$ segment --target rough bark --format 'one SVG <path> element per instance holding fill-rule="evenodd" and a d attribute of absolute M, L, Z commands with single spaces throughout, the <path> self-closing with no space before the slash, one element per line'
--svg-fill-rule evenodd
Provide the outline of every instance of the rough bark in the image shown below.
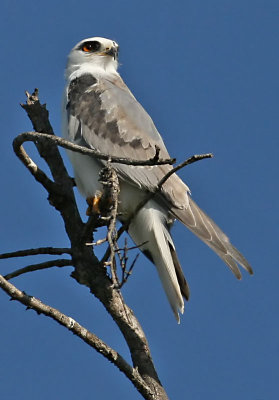
<path fill-rule="evenodd" d="M 33 254 L 61 254 L 65 252 L 71 256 L 71 260 L 63 260 L 62 264 L 74 266 L 73 278 L 79 283 L 87 286 L 93 295 L 100 300 L 119 328 L 130 350 L 133 366 L 129 365 L 121 356 L 91 332 L 69 317 L 21 291 L 9 282 L 4 277 L 0 276 L 0 287 L 14 299 L 44 315 L 52 318 L 62 325 L 71 330 L 83 340 L 102 354 L 112 362 L 123 372 L 145 399 L 160 400 L 169 399 L 160 381 L 151 357 L 150 349 L 144 333 L 132 310 L 127 306 L 119 289 L 114 285 L 103 264 L 94 256 L 93 247 L 85 244 L 92 241 L 93 235 L 94 222 L 91 217 L 86 224 L 82 221 L 77 207 L 73 190 L 73 180 L 68 174 L 56 144 L 47 138 L 54 133 L 48 118 L 48 112 L 45 106 L 40 104 L 37 90 L 31 95 L 27 92 L 27 103 L 22 105 L 31 120 L 35 132 L 33 136 L 24 134 L 20 135 L 15 139 L 13 144 L 15 152 L 37 181 L 47 190 L 49 203 L 59 212 L 64 222 L 65 230 L 70 242 L 70 249 L 47 250 L 33 249 L 2 255 L 2 258 L 21 256 Z M 52 181 L 33 161 L 24 150 L 23 142 L 32 140 L 37 148 L 40 155 L 46 162 L 50 169 L 53 179 Z M 36 265 L 28 267 L 26 272 L 19 269 L 19 273 L 29 272 L 31 268 L 36 269 Z M 153 159 L 158 162 L 158 151 Z M 13 278 L 12 274 L 6 278 Z M 45 268 L 50 267 L 45 263 Z"/>

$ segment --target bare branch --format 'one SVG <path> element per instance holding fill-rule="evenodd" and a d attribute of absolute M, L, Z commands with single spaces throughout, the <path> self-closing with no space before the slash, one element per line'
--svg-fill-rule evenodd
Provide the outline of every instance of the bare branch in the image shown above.
<path fill-rule="evenodd" d="M 71 244 L 79 242 L 81 236 L 80 233 L 84 226 L 77 207 L 73 190 L 73 180 L 69 176 L 65 167 L 61 156 L 56 145 L 46 139 L 44 143 L 38 141 L 34 141 L 40 155 L 46 162 L 50 169 L 55 182 L 55 184 L 50 180 L 46 176 L 41 170 L 34 168 L 31 171 L 28 167 L 28 162 L 30 159 L 29 165 L 36 164 L 29 158 L 24 159 L 26 153 L 20 142 L 15 139 L 14 149 L 17 155 L 39 183 L 45 187 L 49 194 L 49 203 L 59 211 L 65 224 L 65 228 L 71 242 Z M 22 104 L 22 108 L 26 111 L 32 123 L 34 130 L 38 132 L 44 132 L 53 136 L 53 130 L 49 121 L 46 106 L 41 104 L 38 98 L 38 88 L 34 92 L 31 96 L 28 92 L 26 104 Z M 92 234 L 88 232 L 87 240 L 92 240 Z M 23 159 L 21 155 L 22 151 Z"/>
<path fill-rule="evenodd" d="M 22 145 L 16 138 L 13 142 L 13 146 L 14 150 L 15 153 L 38 182 L 42 184 L 49 193 L 52 189 L 53 191 L 55 186 L 54 182 L 48 178 L 48 177 L 27 154 Z"/>
<path fill-rule="evenodd" d="M 51 134 L 36 132 L 24 132 L 16 137 L 14 140 L 14 145 L 16 149 L 20 147 L 23 143 L 28 141 L 37 142 L 43 143 L 47 141 L 64 148 L 70 150 L 102 160 L 109 160 L 113 163 L 117 163 L 136 166 L 149 166 L 170 164 L 171 165 L 177 161 L 173 158 L 169 159 L 159 159 L 159 153 L 160 149 L 156 146 L 154 157 L 148 160 L 134 160 L 129 158 L 117 157 L 106 154 L 100 153 L 99 151 L 80 146 L 70 142 L 60 137 Z"/>
<path fill-rule="evenodd" d="M 46 269 L 54 267 L 58 267 L 73 266 L 73 262 L 72 260 L 64 259 L 55 259 L 57 260 L 52 260 L 45 262 L 34 264 L 21 268 L 6 275 L 3 277 L 7 280 L 9 280 L 25 273 Z"/>
<path fill-rule="evenodd" d="M 139 252 L 134 258 L 130 266 L 127 271 L 127 258 L 124 258 L 124 261 L 122 269 L 122 277 L 121 282 L 119 286 L 119 289 L 126 283 L 129 277 L 132 273 L 132 271 L 139 256 Z"/>
<path fill-rule="evenodd" d="M 49 121 L 49 114 L 45 104 L 41 105 L 39 101 L 38 94 L 39 92 L 37 87 L 31 95 L 28 91 L 25 92 L 27 99 L 26 104 L 21 104 L 21 107 L 27 112 L 28 116 L 32 123 L 35 131 L 40 132 L 45 132 L 53 135 L 53 130 L 51 125 Z"/>
<path fill-rule="evenodd" d="M 0 274 L 0 286 L 13 300 L 17 300 L 28 308 L 35 310 L 38 314 L 42 314 L 53 319 L 55 321 L 69 330 L 74 334 L 79 337 L 92 348 L 101 354 L 111 362 L 130 379 L 138 390 L 146 399 L 150 400 L 154 399 L 151 391 L 148 386 L 141 377 L 136 368 L 132 368 L 119 353 L 114 350 L 108 345 L 94 334 L 81 325 L 76 321 L 70 317 L 62 313 L 58 310 L 45 304 L 38 299 L 23 292 L 10 283 Z"/>
<path fill-rule="evenodd" d="M 54 255 L 70 254 L 72 253 L 70 248 L 61 248 L 45 247 L 41 247 L 39 248 L 31 249 L 19 250 L 14 252 L 4 253 L 0 254 L 0 259 L 4 259 L 17 257 L 21 257 L 37 255 L 43 254 Z"/>
<path fill-rule="evenodd" d="M 161 189 L 163 185 L 170 177 L 173 174 L 186 166 L 201 160 L 214 157 L 212 153 L 205 153 L 207 154 L 194 155 L 178 165 L 171 170 L 162 178 L 158 184 L 158 190 L 155 191 L 157 191 Z"/>
<path fill-rule="evenodd" d="M 118 177 L 115 171 L 111 166 L 109 160 L 106 167 L 103 168 L 100 173 L 100 182 L 102 183 L 104 190 L 103 197 L 107 198 L 111 204 L 109 213 L 109 217 L 108 230 L 107 237 L 110 248 L 111 272 L 112 281 L 115 287 L 119 288 L 119 283 L 117 275 L 116 267 L 115 252 L 118 247 L 116 237 L 117 236 L 116 227 L 118 204 L 118 197 L 120 190 Z"/>
<path fill-rule="evenodd" d="M 98 246 L 108 241 L 107 237 L 105 237 L 105 238 L 97 240 L 96 242 L 88 243 L 85 244 L 88 246 Z"/>
<path fill-rule="evenodd" d="M 120 249 L 116 241 L 117 246 L 115 250 L 118 256 L 121 269 L 121 280 L 118 279 L 118 289 L 121 289 L 122 287 L 127 281 L 129 277 L 132 273 L 133 268 L 139 256 L 139 253 L 135 256 L 129 268 L 128 265 L 128 252 L 131 250 L 138 249 L 142 246 L 148 242 L 146 241 L 138 245 L 130 247 L 128 247 L 128 246 L 127 236 L 125 239 L 124 247 Z"/>
<path fill-rule="evenodd" d="M 149 242 L 147 241 L 145 241 L 143 242 L 138 245 L 133 246 L 129 247 L 125 246 L 127 245 L 125 244 L 124 248 L 120 248 L 117 250 L 127 252 L 131 250 L 138 249 L 147 243 Z M 126 238 L 125 241 L 126 242 L 127 242 Z"/>

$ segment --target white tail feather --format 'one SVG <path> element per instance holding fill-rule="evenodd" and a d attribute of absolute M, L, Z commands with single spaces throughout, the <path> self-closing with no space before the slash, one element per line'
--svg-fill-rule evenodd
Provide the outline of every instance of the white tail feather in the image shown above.
<path fill-rule="evenodd" d="M 149 201 L 138 213 L 129 226 L 129 233 L 135 243 L 138 245 L 147 242 L 140 248 L 146 255 L 156 266 L 158 273 L 171 307 L 178 322 L 180 322 L 179 311 L 182 315 L 184 311 L 184 302 L 181 293 L 180 287 L 178 282 L 174 264 L 170 250 L 170 244 L 174 247 L 172 240 L 166 226 L 166 212 L 162 209 L 153 201 Z"/>

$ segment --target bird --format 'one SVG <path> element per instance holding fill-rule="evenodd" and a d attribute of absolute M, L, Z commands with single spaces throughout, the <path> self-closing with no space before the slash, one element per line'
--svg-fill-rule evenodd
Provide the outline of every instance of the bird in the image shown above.
<path fill-rule="evenodd" d="M 69 54 L 65 74 L 66 83 L 62 105 L 62 128 L 64 140 L 113 156 L 139 160 L 150 160 L 159 148 L 161 158 L 168 159 L 170 157 L 165 145 L 150 116 L 136 99 L 117 71 L 118 67 L 119 44 L 113 40 L 100 37 L 91 37 L 83 40 L 76 44 Z M 170 231 L 174 221 L 178 220 L 213 250 L 224 262 L 238 279 L 242 279 L 238 264 L 252 275 L 253 269 L 241 253 L 232 245 L 228 237 L 216 224 L 193 200 L 188 187 L 174 172 L 163 186 L 136 214 L 132 219 L 127 230 L 133 241 L 155 266 L 172 310 L 178 323 L 184 311 L 184 299 L 189 300 L 190 290 L 182 269 Z M 159 182 L 173 167 L 172 165 L 134 166 L 114 162 L 113 167 L 119 179 L 119 221 L 125 223 L 133 213 L 138 205 L 145 197 L 147 192 L 154 192 Z M 88 202 L 98 200 L 102 194 L 102 187 L 98 176 L 106 162 L 77 152 L 68 151 L 78 189 Z"/>

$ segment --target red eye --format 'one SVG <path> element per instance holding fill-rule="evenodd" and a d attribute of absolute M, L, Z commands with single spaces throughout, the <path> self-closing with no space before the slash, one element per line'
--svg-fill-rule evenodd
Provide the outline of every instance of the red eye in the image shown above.
<path fill-rule="evenodd" d="M 87 52 L 95 52 L 99 50 L 101 46 L 99 42 L 97 41 L 90 41 L 83 43 L 81 47 L 82 51 Z"/>
<path fill-rule="evenodd" d="M 90 52 L 91 50 L 88 46 L 84 45 L 82 48 L 83 51 L 86 52 Z"/>

